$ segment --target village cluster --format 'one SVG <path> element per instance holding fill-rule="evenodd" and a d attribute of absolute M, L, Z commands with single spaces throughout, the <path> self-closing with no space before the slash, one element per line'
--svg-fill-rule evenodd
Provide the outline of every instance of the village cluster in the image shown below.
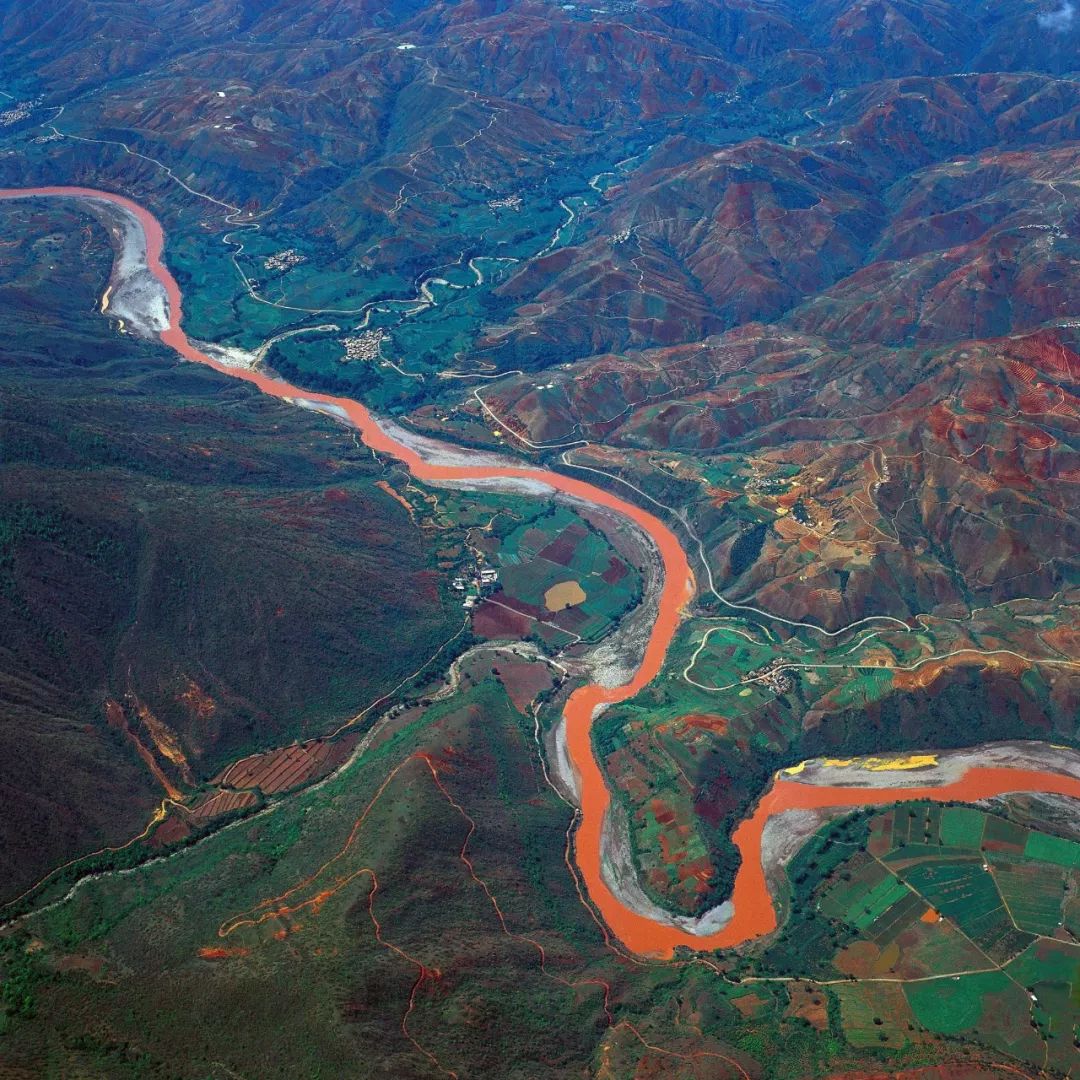
<path fill-rule="evenodd" d="M 745 483 L 745 490 L 749 492 L 755 492 L 764 494 L 782 492 L 790 482 L 783 477 L 754 475 Z"/>
<path fill-rule="evenodd" d="M 31 109 L 28 105 L 20 104 L 10 108 L 0 111 L 0 126 L 10 126 L 28 118 L 31 114 Z"/>
<path fill-rule="evenodd" d="M 290 248 L 269 256 L 264 261 L 264 266 L 267 270 L 285 272 L 306 261 L 305 257 L 294 250 Z"/>
<path fill-rule="evenodd" d="M 364 331 L 359 335 L 342 338 L 341 343 L 345 350 L 345 354 L 341 362 L 362 361 L 373 361 L 380 358 L 381 346 L 386 334 L 386 330 L 379 328 Z"/>
<path fill-rule="evenodd" d="M 762 684 L 769 688 L 778 696 L 785 695 L 794 689 L 794 680 L 787 669 L 781 669 L 784 662 L 781 658 L 777 657 L 762 667 L 748 673 L 743 681 L 748 683 L 753 682 Z"/>
<path fill-rule="evenodd" d="M 498 571 L 492 568 L 483 566 L 475 562 L 465 573 L 455 577 L 452 582 L 452 587 L 457 591 L 465 594 L 462 606 L 467 610 L 472 608 L 483 598 L 496 590 L 498 586 Z"/>

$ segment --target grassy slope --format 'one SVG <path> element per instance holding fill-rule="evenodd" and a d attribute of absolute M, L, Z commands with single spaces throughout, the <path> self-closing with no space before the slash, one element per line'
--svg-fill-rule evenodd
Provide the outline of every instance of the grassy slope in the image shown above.
<path fill-rule="evenodd" d="M 16 245 L 6 250 L 0 290 L 5 316 L 0 333 L 0 436 L 4 449 L 0 473 L 0 787 L 11 812 L 0 823 L 0 880 L 12 894 L 60 859 L 136 832 L 161 794 L 123 739 L 104 724 L 103 701 L 133 694 L 176 734 L 196 780 L 243 752 L 325 729 L 386 691 L 421 664 L 461 623 L 445 601 L 429 545 L 398 503 L 373 485 L 386 471 L 325 420 L 275 405 L 218 375 L 176 363 L 158 348 L 109 333 L 94 309 L 109 268 L 104 236 L 73 211 L 7 204 L 0 211 Z"/>
<path fill-rule="evenodd" d="M 459 694 L 434 706 L 316 791 L 304 792 L 159 864 L 85 885 L 66 905 L 28 922 L 10 947 L 25 971 L 26 1012 L 8 1017 L 0 1046 L 0 1066 L 34 1075 L 147 1077 L 263 1076 L 408 1077 L 462 1076 L 565 1077 L 586 1075 L 738 1077 L 735 1059 L 754 1077 L 824 1074 L 829 1063 L 859 1062 L 834 1032 L 817 1033 L 793 1016 L 786 988 L 757 985 L 753 999 L 734 1005 L 749 988 L 726 984 L 709 967 L 629 962 L 605 947 L 597 926 L 582 906 L 562 858 L 569 811 L 544 782 L 532 737 L 532 721 L 515 712 L 481 664 Z M 252 907 L 275 916 L 221 932 Z M 31 935 L 45 944 L 23 959 Z M 216 959 L 199 954 L 202 949 L 228 950 Z"/>

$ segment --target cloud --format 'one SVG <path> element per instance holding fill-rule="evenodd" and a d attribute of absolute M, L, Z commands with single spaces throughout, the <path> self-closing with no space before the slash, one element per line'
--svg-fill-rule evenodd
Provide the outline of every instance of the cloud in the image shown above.
<path fill-rule="evenodd" d="M 1056 10 L 1039 14 L 1037 20 L 1040 27 L 1051 32 L 1062 33 L 1070 29 L 1073 23 L 1075 11 L 1075 6 L 1072 0 L 1062 0 L 1061 6 Z"/>

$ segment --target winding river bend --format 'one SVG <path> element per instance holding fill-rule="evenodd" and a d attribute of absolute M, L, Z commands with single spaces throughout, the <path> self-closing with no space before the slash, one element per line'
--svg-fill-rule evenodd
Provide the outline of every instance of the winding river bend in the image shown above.
<path fill-rule="evenodd" d="M 251 384 L 269 396 L 328 409 L 348 419 L 369 449 L 399 459 L 419 481 L 483 484 L 495 480 L 540 485 L 617 513 L 648 533 L 662 558 L 663 578 L 658 610 L 640 666 L 629 681 L 613 689 L 589 684 L 574 691 L 564 706 L 567 748 L 579 781 L 580 821 L 575 838 L 575 858 L 591 900 L 612 932 L 633 952 L 667 958 L 679 945 L 700 951 L 739 945 L 776 929 L 777 919 L 762 862 L 762 836 L 768 820 L 788 810 L 859 807 L 919 799 L 972 801 L 1011 792 L 1037 792 L 1080 797 L 1080 778 L 1055 772 L 1003 767 L 972 767 L 958 780 L 941 786 L 880 788 L 815 785 L 778 777 L 750 817 L 740 824 L 733 837 L 742 859 L 733 892 L 734 914 L 722 930 L 701 934 L 645 916 L 625 905 L 606 883 L 601 860 L 602 830 L 611 799 L 591 746 L 590 729 L 598 708 L 633 697 L 657 676 L 691 593 L 693 580 L 685 552 L 673 532 L 656 516 L 594 485 L 544 469 L 512 466 L 436 464 L 386 431 L 363 405 L 350 399 L 310 392 L 250 369 L 224 364 L 193 345 L 182 328 L 182 296 L 178 285 L 163 261 L 164 233 L 158 221 L 140 205 L 121 195 L 87 188 L 60 186 L 0 190 L 0 199 L 51 197 L 110 204 L 136 220 L 144 232 L 146 267 L 164 291 L 168 303 L 159 339 L 182 357 Z"/>

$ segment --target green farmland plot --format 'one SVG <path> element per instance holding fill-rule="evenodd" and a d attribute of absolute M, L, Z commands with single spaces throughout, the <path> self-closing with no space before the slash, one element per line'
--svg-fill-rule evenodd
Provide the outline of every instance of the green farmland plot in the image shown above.
<path fill-rule="evenodd" d="M 988 997 L 1001 994 L 1016 997 L 1018 1005 L 1022 1007 L 1023 992 L 1002 972 L 991 971 L 962 976 L 911 983 L 905 989 L 907 1000 L 918 1022 L 930 1031 L 953 1036 L 977 1027 L 983 1014 Z"/>
<path fill-rule="evenodd" d="M 1004 904 L 999 908 L 971 920 L 966 927 L 962 927 L 988 958 L 997 963 L 1005 962 L 1027 947 L 1031 940 L 1031 935 L 1016 927 Z"/>
<path fill-rule="evenodd" d="M 1059 866 L 1020 860 L 1009 856 L 990 856 L 995 882 L 1013 920 L 1020 929 L 1039 934 L 1052 935 L 1062 923 L 1065 894 L 1065 871 Z"/>
<path fill-rule="evenodd" d="M 840 1006 L 841 1021 L 845 1035 L 851 1044 L 858 1047 L 878 1047 L 884 1044 L 899 1050 L 910 1041 L 915 1019 L 900 985 L 893 983 L 867 983 L 839 986 L 835 990 Z"/>
<path fill-rule="evenodd" d="M 1042 940 L 1033 943 L 1007 966 L 1008 973 L 1025 986 L 1033 986 L 1037 983 L 1058 983 L 1068 986 L 1071 994 L 1076 995 L 1080 1006 L 1080 948 L 1070 942 Z"/>
<path fill-rule="evenodd" d="M 944 807 L 942 814 L 940 828 L 940 835 L 943 846 L 978 849 L 982 841 L 986 815 L 976 809 L 964 807 Z"/>
<path fill-rule="evenodd" d="M 618 556 L 603 536 L 564 506 L 558 505 L 523 518 L 513 528 L 498 531 L 498 544 L 491 540 L 487 549 L 499 571 L 502 602 L 516 603 L 536 618 L 552 621 L 567 634 L 574 634 L 590 640 L 600 637 L 622 613 L 635 606 L 640 592 L 640 572 Z M 580 590 L 585 598 L 566 600 L 564 612 L 561 601 L 550 596 L 550 589 L 569 583 Z"/>
<path fill-rule="evenodd" d="M 928 860 L 906 867 L 898 872 L 937 911 L 949 918 L 989 956 L 996 961 L 1005 960 L 1026 946 L 1031 938 L 1016 926 L 998 890 L 994 876 L 987 864 L 980 857 L 940 862 Z"/>
<path fill-rule="evenodd" d="M 971 849 L 960 847 L 947 847 L 925 843 L 905 843 L 900 847 L 896 848 L 885 856 L 885 861 L 890 864 L 902 864 L 914 862 L 928 858 L 939 860 L 954 858 L 967 858 L 972 856 Z"/>
<path fill-rule="evenodd" d="M 1068 889 L 1063 908 L 1063 916 L 1065 929 L 1074 937 L 1080 939 L 1080 869 L 1067 872 Z"/>
<path fill-rule="evenodd" d="M 846 920 L 861 931 L 867 930 L 895 904 L 910 894 L 908 888 L 898 879 L 892 878 L 886 880 L 864 897 L 861 903 L 847 913 Z"/>
<path fill-rule="evenodd" d="M 884 946 L 914 920 L 919 918 L 926 912 L 928 905 L 922 897 L 905 886 L 903 893 L 897 901 L 879 916 L 867 930 L 868 934 L 878 943 Z"/>
<path fill-rule="evenodd" d="M 1039 1035 L 1044 1037 L 1050 1063 L 1056 1065 L 1063 1074 L 1075 1069 L 1077 1051 L 1072 1042 L 1080 1028 L 1080 948 L 1073 943 L 1042 939 L 1034 943 L 1006 967 L 1006 971 L 1016 982 L 1029 989 L 1032 1017 L 1039 1026 Z"/>
<path fill-rule="evenodd" d="M 1069 868 L 1080 868 L 1080 844 L 1057 837 L 1033 831 L 1029 833 L 1024 851 L 1025 856 L 1030 859 L 1042 861 Z"/>
<path fill-rule="evenodd" d="M 851 882 L 841 882 L 832 888 L 821 904 L 822 913 L 839 919 L 861 931 L 866 931 L 898 902 L 912 895 L 904 883 L 877 864 L 871 864 L 863 869 Z"/>
<path fill-rule="evenodd" d="M 939 912 L 955 921 L 964 929 L 983 917 L 1004 907 L 991 874 L 985 869 L 981 857 L 972 859 L 941 862 L 924 861 L 899 871 L 905 880 Z"/>
<path fill-rule="evenodd" d="M 715 625 L 706 630 L 703 635 L 695 638 L 695 650 L 700 645 L 691 668 L 692 677 L 699 683 L 710 685 L 724 684 L 738 678 L 740 674 L 759 668 L 772 659 L 769 648 L 760 644 L 747 641 L 738 631 Z"/>
<path fill-rule="evenodd" d="M 897 925 L 889 939 L 883 935 L 877 939 L 884 950 L 890 941 L 904 942 L 898 973 L 905 978 L 926 978 L 941 974 L 984 970 L 988 965 L 985 954 L 948 919 L 928 923 L 916 916 L 903 926 Z"/>
<path fill-rule="evenodd" d="M 866 903 L 866 898 L 882 887 L 887 887 L 896 880 L 886 868 L 875 862 L 864 863 L 857 857 L 849 861 L 851 875 L 849 880 L 840 880 L 831 887 L 821 901 L 821 911 L 827 916 L 851 922 L 854 916 L 863 910 Z"/>

